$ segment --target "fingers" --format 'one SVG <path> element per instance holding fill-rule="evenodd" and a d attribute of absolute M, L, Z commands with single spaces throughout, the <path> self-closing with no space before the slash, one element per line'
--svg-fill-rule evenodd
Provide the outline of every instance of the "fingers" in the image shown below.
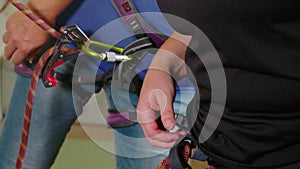
<path fill-rule="evenodd" d="M 155 146 L 157 146 L 163 148 L 168 148 L 173 145 L 180 136 L 181 135 L 170 133 L 161 128 L 159 124 L 157 119 L 158 117 L 156 111 L 149 109 L 149 107 L 144 105 L 143 109 L 141 105 L 140 104 L 140 108 L 145 110 L 143 111 L 138 110 L 138 120 L 143 129 L 144 133 L 150 144 L 150 145 Z"/>
<path fill-rule="evenodd" d="M 175 120 L 173 107 L 172 100 L 168 99 L 167 99 L 164 107 L 165 108 L 161 107 L 161 120 L 163 124 L 164 127 L 168 130 L 170 130 L 174 128 L 175 126 Z"/>
<path fill-rule="evenodd" d="M 4 50 L 4 57 L 6 60 L 10 60 L 12 56 L 16 50 L 18 48 L 11 42 L 13 41 L 10 41 L 5 45 Z"/>
<path fill-rule="evenodd" d="M 173 129 L 175 125 L 175 121 L 173 109 L 174 89 L 174 84 L 173 80 L 170 75 L 164 72 L 159 70 L 154 69 L 152 70 L 148 70 L 141 92 L 137 109 L 138 116 L 138 120 L 141 125 L 148 140 L 151 145 L 154 146 L 164 148 L 171 148 L 176 142 L 184 133 L 181 131 L 171 132 L 167 131 Z M 158 116 L 162 116 L 160 120 L 158 120 Z"/>
<path fill-rule="evenodd" d="M 147 125 L 145 125 L 143 129 L 144 129 L 144 132 L 148 134 L 147 137 L 149 144 L 152 146 L 163 148 L 170 148 L 182 137 L 186 135 L 186 131 L 182 130 L 179 130 L 175 132 L 162 131 L 159 129 L 154 129 L 153 126 Z"/>
<path fill-rule="evenodd" d="M 25 52 L 20 51 L 22 50 L 17 49 L 13 54 L 11 57 L 11 61 L 12 61 L 14 65 L 18 65 L 19 64 L 23 61 L 26 56 Z"/>
<path fill-rule="evenodd" d="M 17 40 L 12 39 L 7 42 L 4 48 L 4 55 L 5 59 L 10 60 L 16 65 L 17 64 L 21 63 L 24 59 L 32 50 L 32 47 L 31 49 L 30 44 L 22 43 L 24 44 L 18 44 Z"/>
<path fill-rule="evenodd" d="M 16 12 L 10 15 L 6 23 L 6 31 L 3 35 L 2 40 L 6 45 L 4 48 L 4 55 L 5 59 L 10 60 L 16 65 L 20 63 L 27 57 L 32 60 L 30 56 L 34 56 L 44 44 L 48 41 L 49 35 L 48 33 L 40 28 L 33 22 L 21 13 L 20 12 Z"/>
<path fill-rule="evenodd" d="M 8 43 L 10 38 L 9 33 L 7 30 L 3 35 L 2 40 L 6 45 Z"/>
<path fill-rule="evenodd" d="M 185 132 L 179 131 L 173 132 L 163 131 L 159 126 L 156 119 L 151 122 L 145 123 L 141 123 L 141 125 L 144 131 L 145 135 L 149 142 L 151 146 L 159 147 L 164 148 L 170 148 L 175 144 L 177 140 L 185 134 Z"/>

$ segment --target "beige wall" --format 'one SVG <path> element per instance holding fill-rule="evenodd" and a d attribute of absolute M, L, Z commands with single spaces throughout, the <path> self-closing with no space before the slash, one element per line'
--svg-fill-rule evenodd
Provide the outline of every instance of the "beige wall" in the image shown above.
<path fill-rule="evenodd" d="M 6 29 L 5 30 L 5 25 L 7 17 L 12 13 L 17 10 L 14 6 L 10 5 L 9 5 L 7 9 L 2 13 L 0 15 L 0 120 L 2 117 L 2 113 L 5 113 L 7 109 L 10 99 L 11 93 L 15 79 L 15 75 L 13 71 L 13 67 L 11 63 L 11 62 L 3 60 L 4 45 L 2 41 L 2 36 L 4 33 Z M 4 0 L 0 0 L 1 2 L 0 4 L 3 4 Z M 27 2 L 27 0 L 20 0 L 23 2 Z"/>
<path fill-rule="evenodd" d="M 10 4 L 0 15 L 0 121 L 2 118 L 4 113 L 7 111 L 10 100 L 11 95 L 16 75 L 13 70 L 13 64 L 9 61 L 4 60 L 3 58 L 4 48 L 4 44 L 2 41 L 2 37 L 5 31 L 6 31 L 5 24 L 8 16 L 17 10 L 14 6 Z M 27 0 L 21 0 L 22 3 L 27 2 Z M 1 2 L 2 5 L 4 0 L 0 0 Z"/>

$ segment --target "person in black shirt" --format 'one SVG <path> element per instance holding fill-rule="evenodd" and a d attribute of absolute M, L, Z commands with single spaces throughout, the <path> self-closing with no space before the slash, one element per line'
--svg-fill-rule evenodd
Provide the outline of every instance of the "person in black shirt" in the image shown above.
<path fill-rule="evenodd" d="M 294 0 L 279 1 L 279 0 L 252 1 L 230 0 L 219 1 L 215 0 L 184 1 L 176 0 L 164 0 L 159 2 L 162 11 L 182 18 L 194 24 L 199 30 L 184 26 L 180 20 L 170 16 L 170 22 L 178 32 L 192 36 L 185 58 L 189 74 L 194 81 L 198 88 L 199 92 L 194 98 L 187 111 L 191 134 L 198 140 L 200 149 L 213 161 L 224 168 L 237 169 L 264 168 L 300 168 L 300 55 L 300 1 Z M 172 133 L 164 131 L 171 129 L 175 120 L 169 107 L 174 95 L 172 91 L 173 79 L 177 80 L 178 65 L 172 60 L 164 64 L 160 63 L 161 70 L 153 68 L 148 73 L 144 82 L 138 107 L 139 113 L 138 115 L 146 135 L 152 145 L 170 148 L 180 136 L 179 132 Z M 160 129 L 152 120 L 151 112 L 162 110 L 161 118 L 165 129 Z M 167 50 L 182 58 L 182 56 L 167 43 L 161 50 Z M 159 60 L 164 56 L 169 55 L 164 52 L 159 52 L 155 60 Z M 205 34 L 213 47 L 206 43 L 201 33 Z M 163 92 L 166 97 L 156 97 Z M 147 98 L 151 93 L 151 101 Z M 155 67 L 156 61 L 151 66 Z M 178 41 L 182 41 L 179 37 Z"/>

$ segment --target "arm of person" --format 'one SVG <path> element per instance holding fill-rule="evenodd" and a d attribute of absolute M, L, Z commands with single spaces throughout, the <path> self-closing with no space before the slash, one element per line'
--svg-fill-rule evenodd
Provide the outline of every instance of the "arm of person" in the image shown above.
<path fill-rule="evenodd" d="M 173 129 L 175 125 L 175 120 L 174 116 L 173 103 L 175 95 L 175 84 L 174 80 L 178 80 L 186 75 L 186 71 L 184 59 L 187 47 L 191 39 L 191 36 L 181 34 L 175 31 L 168 40 L 164 43 L 155 56 L 150 66 L 143 83 L 137 109 L 138 120 L 142 127 L 146 137 L 151 145 L 163 148 L 171 148 L 181 136 L 185 135 L 186 131 L 180 130 L 173 132 L 169 132 L 169 130 Z M 164 129 L 161 128 L 157 120 L 159 115 L 161 115 L 161 119 Z M 156 112 L 162 112 L 159 114 Z"/>
<path fill-rule="evenodd" d="M 15 65 L 21 63 L 26 57 L 29 58 L 34 56 L 38 51 L 48 40 L 50 36 L 48 32 L 45 31 L 38 26 L 20 11 L 16 11 L 7 18 L 6 25 L 6 31 L 3 35 L 2 39 L 5 44 L 4 51 L 4 58 L 8 60 L 12 60 Z M 31 0 L 25 5 L 30 9 L 39 16 L 46 22 L 53 27 L 57 17 L 73 0 Z"/>

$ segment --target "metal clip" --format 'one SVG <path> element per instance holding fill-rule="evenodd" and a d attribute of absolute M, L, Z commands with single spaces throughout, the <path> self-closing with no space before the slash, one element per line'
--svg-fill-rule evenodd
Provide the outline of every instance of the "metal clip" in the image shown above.
<path fill-rule="evenodd" d="M 131 59 L 126 55 L 119 55 L 113 52 L 106 52 L 105 54 L 106 58 L 105 56 L 105 61 L 110 62 L 123 61 L 127 61 Z"/>
<path fill-rule="evenodd" d="M 57 40 L 55 46 L 58 46 L 57 47 L 53 54 L 50 58 L 45 67 L 42 73 L 42 79 L 45 87 L 53 87 L 56 85 L 57 81 L 56 77 L 53 76 L 53 70 L 57 67 L 62 64 L 66 61 L 70 59 L 76 59 L 80 51 L 75 52 L 71 54 L 67 53 L 66 53 L 61 50 L 64 45 L 70 44 L 70 46 L 75 46 L 74 49 L 78 49 L 78 46 L 87 44 L 89 40 L 88 38 L 83 32 L 77 25 L 69 25 L 71 26 L 67 26 L 61 27 L 60 31 L 62 34 L 62 38 Z"/>

